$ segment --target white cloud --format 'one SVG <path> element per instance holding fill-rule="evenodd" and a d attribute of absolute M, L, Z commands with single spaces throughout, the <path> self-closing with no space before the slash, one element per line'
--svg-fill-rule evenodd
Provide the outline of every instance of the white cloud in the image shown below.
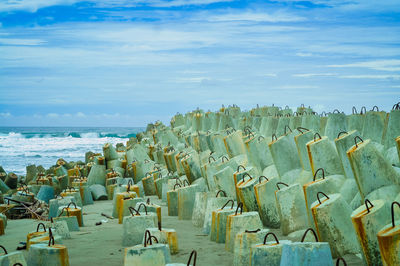
<path fill-rule="evenodd" d="M 295 54 L 297 55 L 295 56 L 304 57 L 310 57 L 314 55 L 311 53 L 305 53 L 299 52 Z"/>
<path fill-rule="evenodd" d="M 22 10 L 30 12 L 35 12 L 39 9 L 45 7 L 57 5 L 71 5 L 77 2 L 82 1 L 80 0 L 50 0 L 52 1 L 46 0 L 2 0 L 0 3 L 0 12 L 5 12 L 17 10 Z"/>
<path fill-rule="evenodd" d="M 4 118 L 8 118 L 12 116 L 10 112 L 1 112 L 0 115 L 0 117 Z"/>
<path fill-rule="evenodd" d="M 207 18 L 208 21 L 218 22 L 225 21 L 243 21 L 264 22 L 297 22 L 306 20 L 306 18 L 287 13 L 281 12 L 268 13 L 259 11 L 243 11 L 241 12 L 235 12 L 224 14 L 214 15 Z"/>
<path fill-rule="evenodd" d="M 269 77 L 277 77 L 277 74 L 273 73 L 266 73 L 268 74 L 263 74 L 260 76 Z"/>
<path fill-rule="evenodd" d="M 400 79 L 400 75 L 341 75 L 340 78 L 355 79 L 397 79 L 395 80 Z"/>
<path fill-rule="evenodd" d="M 7 45 L 19 45 L 34 46 L 44 44 L 46 43 L 46 41 L 38 39 L 31 39 L 13 38 L 0 38 L 0 44 Z"/>
<path fill-rule="evenodd" d="M 306 78 L 313 77 L 322 77 L 333 76 L 337 76 L 337 74 L 335 73 L 304 73 L 300 74 L 294 74 L 291 76 L 296 77 L 302 77 Z"/>
<path fill-rule="evenodd" d="M 359 62 L 348 64 L 328 65 L 328 67 L 339 68 L 350 68 L 348 67 L 355 68 L 365 68 L 384 71 L 400 71 L 400 60 L 394 59 L 390 59 L 392 60 L 379 60 L 369 61 Z"/>
<path fill-rule="evenodd" d="M 76 113 L 76 117 L 85 117 L 87 116 L 83 113 L 81 112 L 77 112 L 79 113 Z"/>
<path fill-rule="evenodd" d="M 46 116 L 50 118 L 58 118 L 59 116 L 59 114 L 55 113 L 48 113 Z"/>

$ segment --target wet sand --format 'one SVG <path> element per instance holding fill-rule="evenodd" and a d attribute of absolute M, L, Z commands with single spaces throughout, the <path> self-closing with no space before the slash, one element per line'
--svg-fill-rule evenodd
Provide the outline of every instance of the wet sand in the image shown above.
<path fill-rule="evenodd" d="M 118 266 L 123 265 L 124 249 L 122 245 L 122 224 L 118 224 L 118 219 L 108 219 L 100 214 L 105 213 L 111 215 L 112 211 L 112 201 L 98 201 L 91 205 L 84 206 L 84 222 L 85 226 L 80 228 L 80 232 L 71 232 L 71 239 L 63 240 L 63 244 L 67 246 L 68 250 L 70 265 L 99 265 Z M 225 244 L 218 244 L 209 240 L 209 236 L 205 236 L 202 232 L 202 228 L 194 227 L 191 220 L 178 220 L 178 217 L 172 217 L 167 215 L 167 205 L 154 197 L 150 197 L 152 202 L 162 206 L 162 228 L 172 228 L 177 231 L 178 239 L 179 253 L 171 256 L 172 262 L 186 263 L 193 248 L 197 251 L 197 265 L 212 265 L 227 266 L 233 264 L 233 254 L 225 251 Z M 38 221 L 31 219 L 23 219 L 21 220 L 9 220 L 5 235 L 0 236 L 0 244 L 5 246 L 9 252 L 15 251 L 21 241 L 25 242 L 27 233 L 35 231 Z M 348 265 L 363 265 L 362 261 L 357 257 L 352 255 L 347 255 L 345 258 Z M 278 239 L 285 239 L 280 234 L 280 230 L 272 230 L 278 234 Z M 95 223 L 103 220 L 108 220 L 97 227 Z M 26 258 L 27 256 L 27 251 L 23 251 Z"/>

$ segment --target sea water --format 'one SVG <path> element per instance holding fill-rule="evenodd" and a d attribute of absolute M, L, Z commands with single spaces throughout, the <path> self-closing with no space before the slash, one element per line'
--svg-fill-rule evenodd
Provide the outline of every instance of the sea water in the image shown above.
<path fill-rule="evenodd" d="M 26 166 L 31 164 L 40 165 L 47 168 L 55 164 L 58 158 L 62 158 L 68 161 L 75 161 L 79 160 L 84 161 L 86 151 L 102 152 L 102 147 L 106 142 L 114 144 L 121 143 L 125 144 L 129 137 L 134 137 L 137 133 L 145 130 L 145 128 L 139 127 L 108 128 L 102 127 L 0 127 L 0 165 L 4 168 L 6 172 L 13 172 L 19 175 L 25 175 L 26 171 Z"/>

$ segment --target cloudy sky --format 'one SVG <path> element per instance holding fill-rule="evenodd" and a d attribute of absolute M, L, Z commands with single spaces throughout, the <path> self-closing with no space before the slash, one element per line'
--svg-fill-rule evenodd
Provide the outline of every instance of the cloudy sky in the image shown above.
<path fill-rule="evenodd" d="M 263 105 L 297 106 L 303 103 L 312 106 L 318 111 L 332 111 L 335 107 L 349 113 L 353 104 L 359 108 L 364 105 L 369 109 L 375 105 L 389 111 L 393 104 L 400 101 L 400 0 L 317 0 L 305 1 L 287 0 L 265 1 L 191 0 L 0 0 L 0 125 L 9 126 L 141 126 L 158 119 L 166 122 L 177 112 L 183 113 L 197 107 L 214 110 L 222 105 L 236 104 L 246 110 L 258 104 Z"/>

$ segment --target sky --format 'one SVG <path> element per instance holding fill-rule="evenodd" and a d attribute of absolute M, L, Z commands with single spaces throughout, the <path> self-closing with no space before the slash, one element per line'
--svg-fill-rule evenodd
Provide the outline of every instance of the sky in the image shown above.
<path fill-rule="evenodd" d="M 193 0 L 0 0 L 0 126 L 143 126 L 158 119 L 167 123 L 176 112 L 184 113 L 197 108 L 214 111 L 223 105 L 237 104 L 244 110 L 260 105 L 298 106 L 303 103 L 318 112 L 336 109 L 349 113 L 353 106 L 371 108 L 375 105 L 388 112 L 400 99 L 400 0 L 312 0 L 308 1 L 286 0 L 265 1 Z"/>

